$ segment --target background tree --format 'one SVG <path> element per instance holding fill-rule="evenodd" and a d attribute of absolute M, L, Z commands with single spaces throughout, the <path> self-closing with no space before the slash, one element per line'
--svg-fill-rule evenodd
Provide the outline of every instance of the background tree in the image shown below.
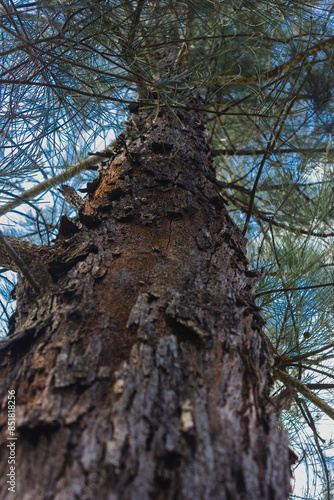
<path fill-rule="evenodd" d="M 24 225 L 5 232 L 15 238 L 2 240 L 2 265 L 36 281 L 37 288 L 23 279 L 17 287 L 18 310 L 9 335 L 2 344 L 4 374 L 3 398 L 9 387 L 24 390 L 24 377 L 31 373 L 30 402 L 47 385 L 43 376 L 37 381 L 38 368 L 30 360 L 38 349 L 38 328 L 49 331 L 44 322 L 48 311 L 58 318 L 50 305 L 50 296 L 61 292 L 64 300 L 77 293 L 66 277 L 87 265 L 97 281 L 103 280 L 104 263 L 93 261 L 104 241 L 100 233 L 95 248 L 90 241 L 80 240 L 84 228 L 94 230 L 103 219 L 103 210 L 125 224 L 135 208 L 126 197 L 128 187 L 117 183 L 133 183 L 131 171 L 123 181 L 114 159 L 120 158 L 132 164 L 150 163 L 150 154 L 156 155 L 154 165 L 146 166 L 145 177 L 159 180 L 150 187 L 161 195 L 161 185 L 169 187 L 175 173 L 193 169 L 192 199 L 174 191 L 168 218 L 190 224 L 207 198 L 222 211 L 221 199 L 212 190 L 214 185 L 227 203 L 229 213 L 248 239 L 247 254 L 252 271 L 245 271 L 242 257 L 234 262 L 235 280 L 217 293 L 236 288 L 241 271 L 249 286 L 260 277 L 255 297 L 263 319 L 266 340 L 273 354 L 274 400 L 278 414 L 285 407 L 284 422 L 300 460 L 323 469 L 325 498 L 330 498 L 330 472 L 324 443 L 316 425 L 323 411 L 332 417 L 333 298 L 332 158 L 333 47 L 331 2 L 251 2 L 87 1 L 14 3 L 1 1 L 1 189 L 3 205 L 0 212 L 11 223 L 14 213 L 24 219 Z M 91 384 L 89 360 L 94 356 L 82 347 L 83 366 L 76 366 L 69 345 L 76 341 L 73 328 L 78 319 L 69 318 L 68 344 L 50 333 L 49 348 L 58 354 L 56 367 L 49 357 L 48 364 L 55 378 L 56 390 L 70 397 L 68 386 L 74 385 L 78 402 L 67 416 L 67 427 L 92 407 L 88 397 L 86 406 L 78 393 Z M 175 295 L 168 304 L 169 332 L 177 330 L 192 362 L 195 358 L 188 336 L 195 335 L 205 354 L 214 353 L 212 380 L 218 380 L 226 346 L 220 339 L 208 347 L 199 324 L 194 324 L 190 311 L 182 311 Z M 35 417 L 25 408 L 20 425 L 20 442 L 40 446 L 69 429 L 44 409 Z M 94 467 L 103 460 L 84 458 L 88 498 L 105 473 L 115 481 L 122 459 L 115 464 L 119 429 L 113 420 L 113 428 L 101 431 L 110 437 L 103 453 L 108 468 L 99 473 Z M 114 343 L 111 372 L 100 371 L 101 387 L 111 379 L 115 397 L 124 402 L 123 387 L 133 375 L 120 363 L 127 359 L 129 345 Z M 139 301 L 131 303 L 128 329 L 144 329 L 144 317 L 154 323 L 154 312 L 162 298 L 150 293 L 145 279 Z M 184 460 L 184 453 L 172 447 L 168 460 L 162 452 L 156 477 L 162 491 L 177 480 L 169 464 Z M 194 395 L 177 405 L 185 447 L 191 447 L 191 427 L 194 410 Z M 197 157 L 191 149 L 184 151 L 183 126 L 201 145 L 197 154 L 212 182 L 206 193 L 203 171 L 189 164 Z M 253 332 L 258 331 L 262 320 L 252 301 L 232 304 L 224 312 L 224 321 L 239 311 L 251 310 Z M 204 229 L 215 233 L 213 212 L 207 208 L 198 248 L 205 253 L 212 243 Z M 75 187 L 87 180 L 88 200 L 85 206 L 65 187 L 61 195 L 57 187 L 69 179 Z M 118 192 L 105 200 L 95 194 L 110 189 L 102 182 L 112 160 Z M 143 216 L 152 242 L 156 228 L 157 208 L 153 203 Z M 62 217 L 56 245 L 44 248 L 58 232 L 60 214 L 73 214 L 64 197 L 79 211 L 78 223 Z M 214 182 L 204 136 L 197 128 L 205 127 L 214 156 L 218 182 Z M 221 379 L 210 394 L 210 404 L 220 409 Z M 88 155 L 105 141 L 111 142 L 111 131 L 120 137 L 112 146 L 105 142 L 98 156 Z M 114 260 L 125 251 L 123 243 L 111 243 Z M 243 252 L 239 233 L 229 225 L 230 236 Z M 242 476 L 235 476 L 224 493 L 222 489 L 211 498 L 228 498 L 228 488 Z M 173 351 L 174 341 L 169 334 L 170 345 L 161 344 L 160 348 Z M 150 188 L 137 178 L 139 194 Z M 259 388 L 262 411 L 267 387 Z M 215 324 L 211 331 L 226 332 L 226 325 Z M 217 307 L 227 307 L 228 300 L 217 297 Z M 141 344 L 155 349 L 155 343 L 145 337 Z M 286 483 L 282 487 L 276 498 L 286 498 Z M 137 485 L 140 499 L 151 494 Z M 37 201 L 48 190 L 47 206 Z M 86 454 L 94 454 L 94 446 L 82 446 Z M 99 169 L 99 181 L 94 183 L 92 169 Z M 127 480 L 139 470 L 132 464 L 133 470 L 127 471 Z M 4 319 L 9 312 L 4 298 L 2 304 Z M 81 303 L 87 305 L 97 297 L 84 297 Z M 238 492 L 240 498 L 249 494 L 247 480 L 244 492 Z M 156 437 L 155 424 L 152 420 L 147 424 Z M 63 447 L 74 443 L 63 435 Z M 62 488 L 59 498 L 65 498 L 58 474 L 57 488 Z M 157 169 L 157 158 L 165 162 L 162 170 Z M 33 264 L 36 252 L 42 265 Z M 31 208 L 27 211 L 20 211 L 24 202 Z M 87 427 L 94 437 L 92 419 Z M 145 130 L 145 122 L 158 129 Z M 143 138 L 141 146 L 135 145 L 139 135 Z M 47 399 L 55 412 L 56 401 Z M 180 374 L 174 365 L 175 383 Z M 190 178 L 182 180 L 190 190 Z M 269 488 L 262 498 L 271 498 Z M 228 276 L 233 266 L 223 270 Z M 8 275 L 3 273 L 5 289 Z M 59 447 L 59 457 L 66 449 Z M 79 478 L 78 470 L 70 473 Z M 75 367 L 69 376 L 71 362 Z"/>

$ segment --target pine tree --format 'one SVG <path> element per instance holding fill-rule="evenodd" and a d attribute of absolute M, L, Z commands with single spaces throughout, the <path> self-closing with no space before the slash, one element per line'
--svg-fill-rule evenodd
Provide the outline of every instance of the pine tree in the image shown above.
<path fill-rule="evenodd" d="M 5 284 L 9 281 L 8 269 L 19 275 L 11 298 L 16 297 L 16 310 L 9 320 L 9 334 L 0 341 L 2 472 L 0 499 L 8 498 L 9 442 L 15 441 L 15 490 L 18 497 L 28 499 L 170 499 L 287 499 L 291 491 L 291 466 L 299 462 L 313 463 L 317 475 L 323 469 L 323 498 L 331 498 L 331 480 L 326 451 L 317 423 L 323 413 L 332 418 L 333 294 L 332 118 L 333 86 L 333 8 L 330 2 L 267 1 L 133 1 L 89 0 L 18 3 L 0 1 L 1 51 L 1 187 L 3 205 L 0 210 L 11 221 L 17 213 L 25 223 L 21 230 L 0 232 L 0 263 Z M 15 437 L 13 441 L 7 417 L 15 394 Z M 49 208 L 41 207 L 38 197 L 49 191 Z M 112 130 L 117 139 L 100 147 L 99 138 L 108 141 Z M 30 207 L 28 211 L 16 212 L 23 203 Z"/>

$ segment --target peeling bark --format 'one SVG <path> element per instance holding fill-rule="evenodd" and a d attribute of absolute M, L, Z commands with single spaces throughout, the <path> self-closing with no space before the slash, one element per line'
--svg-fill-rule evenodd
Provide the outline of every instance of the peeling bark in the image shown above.
<path fill-rule="evenodd" d="M 276 426 L 276 409 L 268 397 L 271 384 L 271 354 L 261 330 L 263 322 L 252 296 L 257 274 L 247 270 L 244 238 L 227 213 L 217 189 L 211 154 L 200 115 L 180 113 L 174 118 L 160 112 L 156 117 L 137 109 L 126 130 L 119 138 L 114 154 L 87 189 L 89 193 L 76 221 L 62 219 L 53 251 L 43 260 L 51 281 L 42 296 L 38 296 L 24 279 L 17 285 L 17 310 L 11 322 L 11 332 L 0 348 L 1 366 L 1 471 L 7 470 L 7 391 L 15 388 L 17 425 L 16 492 L 18 498 L 67 500 L 99 498 L 113 500 L 179 499 L 206 500 L 279 500 L 288 498 L 290 487 L 288 436 Z M 0 499 L 8 498 L 6 479 L 2 474 Z"/>

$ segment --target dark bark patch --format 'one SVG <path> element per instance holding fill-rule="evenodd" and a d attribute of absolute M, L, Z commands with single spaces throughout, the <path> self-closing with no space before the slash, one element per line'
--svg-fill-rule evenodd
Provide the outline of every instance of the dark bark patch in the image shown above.
<path fill-rule="evenodd" d="M 98 254 L 98 247 L 90 242 L 89 244 L 83 245 L 81 249 L 76 248 L 73 252 L 69 251 L 72 249 L 68 249 L 62 257 L 62 260 L 54 260 L 48 263 L 48 271 L 55 282 L 60 278 L 60 276 L 66 273 L 78 263 L 85 260 L 90 254 Z"/>
<path fill-rule="evenodd" d="M 62 215 L 60 219 L 59 227 L 58 232 L 59 235 L 64 237 L 67 238 L 81 231 L 77 224 L 73 220 L 68 218 L 66 215 Z"/>
<path fill-rule="evenodd" d="M 173 148 L 173 144 L 168 143 L 164 142 L 153 142 L 151 145 L 151 149 L 153 153 L 158 154 L 167 154 L 171 152 Z"/>
<path fill-rule="evenodd" d="M 186 324 L 182 324 L 179 319 L 168 317 L 167 320 L 168 324 L 172 329 L 173 333 L 174 333 L 181 343 L 189 342 L 194 345 L 199 349 L 203 346 L 203 336 L 199 336 L 193 329 L 191 326 L 187 326 Z"/>
<path fill-rule="evenodd" d="M 113 189 L 113 190 L 108 192 L 108 196 L 110 201 L 112 201 L 117 200 L 121 198 L 121 196 L 125 194 L 123 189 L 119 186 L 118 186 Z"/>
<path fill-rule="evenodd" d="M 79 219 L 80 221 L 86 228 L 91 229 L 97 228 L 101 222 L 99 218 L 93 215 L 89 215 L 84 213 L 80 211 L 79 214 Z"/>
<path fill-rule="evenodd" d="M 18 430 L 22 439 L 26 439 L 33 447 L 37 447 L 40 440 L 46 439 L 48 441 L 52 441 L 52 433 L 56 431 L 59 427 L 61 423 L 51 425 L 43 424 L 36 422 L 36 425 L 32 421 L 30 426 L 20 426 Z"/>

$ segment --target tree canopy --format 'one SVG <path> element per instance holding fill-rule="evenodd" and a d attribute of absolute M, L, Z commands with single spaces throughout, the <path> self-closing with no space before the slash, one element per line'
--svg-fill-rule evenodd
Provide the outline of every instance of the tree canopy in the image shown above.
<path fill-rule="evenodd" d="M 177 2 L 170 0 L 56 0 L 31 2 L 0 0 L 0 102 L 0 172 L 1 214 L 4 234 L 18 236 L 40 244 L 51 244 L 61 214 L 71 210 L 58 189 L 65 181 L 83 189 L 83 181 L 91 180 L 104 157 L 92 154 L 111 147 L 113 137 L 122 131 L 130 109 L 139 103 L 155 113 L 160 109 L 199 108 L 206 114 L 206 125 L 215 157 L 220 192 L 225 199 L 230 213 L 248 239 L 248 257 L 251 269 L 262 269 L 263 276 L 255 293 L 265 322 L 264 330 L 275 356 L 276 391 L 288 381 L 298 393 L 289 412 L 284 411 L 282 419 L 301 462 L 313 467 L 315 478 L 320 474 L 323 498 L 332 498 L 331 461 L 325 450 L 332 445 L 322 437 L 321 428 L 317 424 L 324 412 L 333 419 L 334 292 L 334 215 L 333 194 L 334 176 L 333 115 L 334 71 L 333 3 L 327 0 L 267 0 L 186 0 Z M 4 325 L 9 315 L 11 275 L 2 270 L 2 296 L 0 304 Z M 310 485 L 303 498 L 312 498 L 314 491 Z"/>

